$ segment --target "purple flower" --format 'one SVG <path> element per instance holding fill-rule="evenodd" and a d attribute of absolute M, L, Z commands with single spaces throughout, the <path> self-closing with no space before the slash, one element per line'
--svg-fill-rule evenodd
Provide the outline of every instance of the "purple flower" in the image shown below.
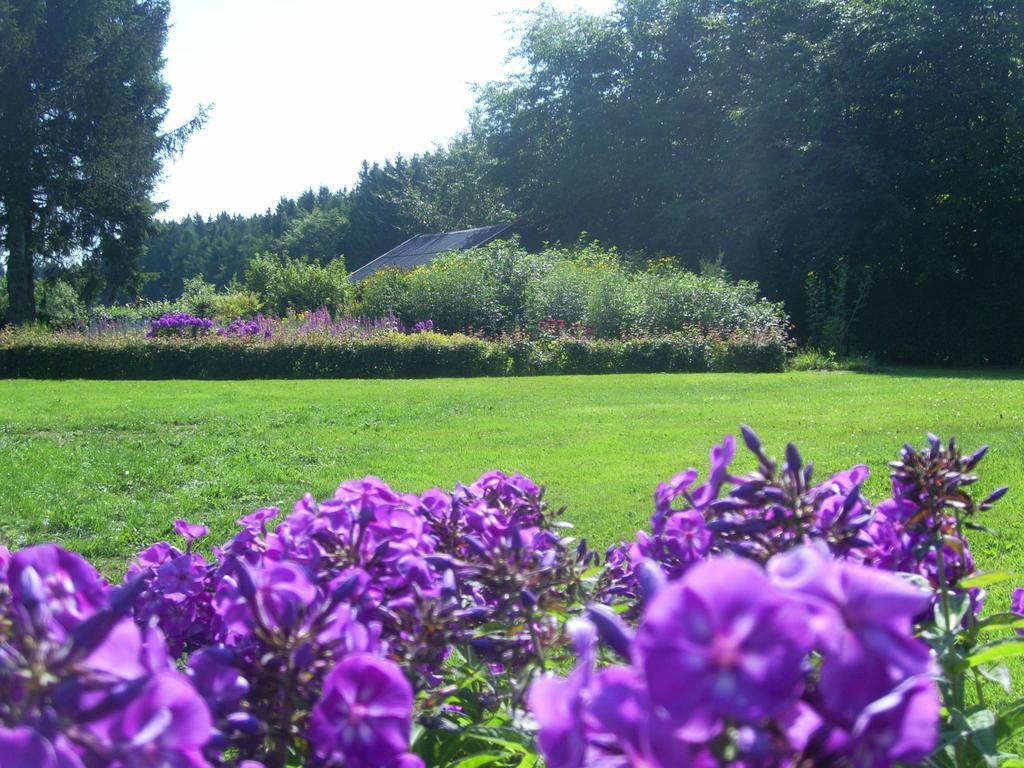
<path fill-rule="evenodd" d="M 565 679 L 549 675 L 540 678 L 530 687 L 529 706 L 539 725 L 538 743 L 549 768 L 576 768 L 582 765 L 586 750 L 586 732 L 584 726 L 585 693 L 593 676 L 598 633 L 594 624 L 584 619 L 570 619 L 566 626 L 566 632 L 572 639 L 577 652 L 578 662 L 573 672 Z"/>
<path fill-rule="evenodd" d="M 1013 592 L 1011 598 L 1011 611 L 1020 616 L 1024 616 L 1024 588 L 1016 588 Z M 1016 631 L 1020 634 L 1024 635 L 1024 628 L 1020 628 Z"/>
<path fill-rule="evenodd" d="M 913 636 L 913 619 L 930 605 L 931 595 L 894 574 L 832 560 L 818 548 L 807 546 L 778 555 L 767 566 L 774 583 L 804 601 L 812 615 L 814 643 L 824 654 L 820 672 L 820 691 L 832 714 L 840 718 L 855 718 L 872 701 L 882 696 L 908 677 L 933 672 L 928 645 Z"/>
<path fill-rule="evenodd" d="M 109 589 L 107 583 L 91 565 L 78 555 L 51 544 L 43 544 L 20 550 L 12 557 L 7 574 L 13 598 L 25 604 L 41 602 L 40 608 L 45 611 L 65 630 L 70 629 L 93 614 L 106 603 Z"/>
<path fill-rule="evenodd" d="M 183 519 L 177 519 L 174 523 L 174 528 L 177 533 L 187 540 L 189 546 L 194 541 L 203 537 L 209 534 L 209 528 L 199 524 L 191 524 Z"/>
<path fill-rule="evenodd" d="M 355 768 L 378 768 L 398 759 L 408 751 L 413 695 L 411 686 L 395 664 L 368 654 L 354 654 L 341 660 L 324 681 L 322 697 L 313 709 L 309 731 L 309 739 L 318 757 L 329 763 L 343 764 Z"/>
<path fill-rule="evenodd" d="M 184 768 L 203 768 L 209 765 L 202 754 L 202 747 L 209 741 L 212 730 L 212 722 L 206 705 L 195 690 L 181 674 L 168 671 L 151 676 L 141 691 L 130 703 L 105 720 L 90 724 L 90 730 L 112 746 L 111 764 L 142 768 L 151 765 L 172 765 Z"/>
<path fill-rule="evenodd" d="M 614 739 L 616 753 L 620 752 L 630 766 L 636 765 L 652 768 L 685 768 L 695 763 L 693 747 L 681 738 L 681 733 L 675 724 L 651 706 L 642 678 L 634 669 L 627 667 L 607 667 L 595 675 L 585 713 L 592 742 L 597 745 L 596 751 Z M 612 752 L 606 745 L 603 751 Z"/>
<path fill-rule="evenodd" d="M 859 715 L 851 735 L 851 752 L 853 764 L 867 766 L 917 763 L 931 755 L 937 745 L 940 702 L 937 687 L 933 681 L 924 677 L 915 677 L 886 695 L 868 705 Z"/>
<path fill-rule="evenodd" d="M 721 557 L 697 565 L 680 580 L 666 587 L 649 603 L 637 632 L 635 653 L 646 678 L 651 701 L 696 740 L 715 734 L 721 716 L 753 722 L 778 712 L 795 700 L 803 686 L 803 660 L 810 647 L 805 610 L 771 584 L 761 568 L 751 562 Z"/>
<path fill-rule="evenodd" d="M 62 737 L 58 738 L 55 744 L 33 729 L 27 726 L 19 726 L 12 728 L 6 728 L 0 725 L 0 764 L 5 768 L 82 768 L 83 763 Z"/>
<path fill-rule="evenodd" d="M 206 318 L 200 318 L 187 313 L 164 314 L 158 319 L 151 321 L 150 328 L 146 336 L 152 338 L 159 337 L 187 336 L 194 337 L 208 334 L 213 328 L 213 320 Z"/>
<path fill-rule="evenodd" d="M 230 712 L 237 708 L 250 689 L 249 683 L 234 665 L 235 655 L 231 650 L 222 646 L 209 646 L 192 654 L 188 661 L 188 671 L 195 687 L 211 706 L 219 711 Z"/>

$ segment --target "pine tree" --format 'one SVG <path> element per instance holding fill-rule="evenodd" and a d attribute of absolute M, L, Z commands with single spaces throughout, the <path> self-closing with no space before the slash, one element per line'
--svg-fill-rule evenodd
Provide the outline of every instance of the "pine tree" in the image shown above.
<path fill-rule="evenodd" d="M 202 115 L 175 133 L 161 132 L 169 90 L 162 74 L 169 10 L 168 0 L 77 0 L 71 3 L 41 0 L 0 0 L 0 232 L 7 262 L 10 321 L 32 321 L 35 311 L 34 284 L 37 267 L 47 261 L 77 256 L 101 260 L 108 295 L 137 287 L 139 253 L 149 232 L 155 206 L 149 200 L 166 154 L 175 150 L 202 121 Z"/>

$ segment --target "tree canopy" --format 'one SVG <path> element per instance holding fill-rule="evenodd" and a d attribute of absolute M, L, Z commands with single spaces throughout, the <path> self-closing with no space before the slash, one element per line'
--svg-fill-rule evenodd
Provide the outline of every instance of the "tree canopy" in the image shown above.
<path fill-rule="evenodd" d="M 308 191 L 260 215 L 196 217 L 163 224 L 148 238 L 142 264 L 148 297 L 176 296 L 189 276 L 222 285 L 241 278 L 250 259 L 267 252 L 324 265 L 341 254 L 353 270 L 414 234 L 516 220 L 523 244 L 574 243 L 583 235 L 637 255 L 671 258 L 690 268 L 710 265 L 737 278 L 757 280 L 772 300 L 784 300 L 801 341 L 825 348 L 873 352 L 884 358 L 925 362 L 1021 362 L 1024 358 L 1024 313 L 1018 308 L 1017 285 L 1024 281 L 1024 5 L 1016 0 L 622 0 L 606 15 L 540 10 L 524 27 L 515 53 L 524 64 L 515 74 L 482 87 L 465 133 L 428 153 L 364 164 L 352 189 Z M 73 93 L 91 83 L 138 95 L 138 104 L 160 104 L 159 35 L 140 47 L 148 67 L 119 85 L 88 68 L 69 96 L 56 76 L 19 92 L 30 61 L 50 62 L 39 71 L 79 72 L 112 24 L 71 23 L 102 6 L 161 30 L 162 3 L 89 0 L 75 14 L 61 6 L 0 0 L 3 54 L 4 191 L 5 221 L 32 221 L 31 229 L 7 227 L 8 250 L 49 257 L 90 244 L 98 256 L 92 282 L 132 287 L 139 240 L 149 220 L 143 201 L 154 169 L 152 125 L 161 110 L 136 112 L 147 119 L 107 118 L 111 136 L 130 121 L 136 137 L 106 144 L 91 133 L 79 158 L 45 142 L 92 101 Z M 87 42 L 62 54 L 44 46 L 50 17 L 70 14 L 64 26 Z M 12 258 L 11 303 L 25 285 Z M 132 174 L 110 158 L 137 157 Z M 31 196 L 11 181 L 34 178 Z M 70 110 L 61 99 L 83 99 Z"/>
<path fill-rule="evenodd" d="M 614 244 L 675 255 L 692 265 L 723 253 L 726 269 L 757 280 L 775 297 L 783 298 L 807 336 L 815 298 L 827 293 L 827 310 L 840 314 L 866 307 L 852 323 L 834 323 L 864 347 L 899 357 L 1006 359 L 1002 345 L 1012 339 L 1017 360 L 1024 358 L 1024 313 L 1017 309 L 1016 287 L 1024 276 L 1024 12 L 1017 0 L 965 3 L 960 0 L 622 0 L 609 16 L 542 12 L 526 30 L 518 51 L 527 64 L 524 74 L 490 86 L 481 97 L 489 148 L 496 164 L 495 181 L 511 191 L 511 204 L 542 237 L 567 240 L 584 231 Z M 1013 333 L 996 340 L 990 332 L 998 326 Z"/>
<path fill-rule="evenodd" d="M 40 264 L 74 257 L 97 260 L 108 296 L 138 289 L 137 263 L 155 209 L 149 197 L 160 171 L 162 154 L 184 135 L 161 133 L 169 91 L 162 74 L 169 8 L 166 0 L 78 0 L 74 2 L 47 2 L 43 0 L 0 0 L 0 228 L 6 253 L 10 319 L 16 322 L 32 319 L 35 309 L 34 287 L 36 271 Z"/>

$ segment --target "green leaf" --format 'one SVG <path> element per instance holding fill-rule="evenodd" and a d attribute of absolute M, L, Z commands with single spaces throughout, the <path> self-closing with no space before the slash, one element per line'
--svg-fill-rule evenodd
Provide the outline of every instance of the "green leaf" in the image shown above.
<path fill-rule="evenodd" d="M 973 712 L 967 717 L 968 733 L 968 741 L 983 759 L 986 765 L 996 766 L 997 745 L 996 716 L 990 709 L 982 709 Z"/>
<path fill-rule="evenodd" d="M 982 646 L 968 657 L 967 661 L 970 667 L 975 667 L 1000 660 L 1024 655 L 1024 638 L 1012 638 L 991 643 Z"/>
<path fill-rule="evenodd" d="M 482 753 L 467 757 L 453 764 L 451 768 L 478 768 L 496 763 L 505 759 L 508 755 L 501 753 Z"/>
<path fill-rule="evenodd" d="M 958 631 L 970 605 L 970 596 L 967 592 L 959 594 L 950 594 L 947 600 L 949 609 L 948 624 L 945 607 L 940 599 L 937 603 L 934 612 L 936 627 L 948 633 Z"/>
<path fill-rule="evenodd" d="M 512 728 L 493 726 L 471 726 L 465 729 L 465 736 L 486 742 L 502 746 L 514 752 L 529 754 L 535 753 L 535 748 L 532 738 L 527 734 Z"/>
<path fill-rule="evenodd" d="M 984 618 L 977 622 L 973 629 L 977 632 L 984 632 L 999 629 L 1013 629 L 1024 628 L 1024 616 L 1014 613 L 1006 612 L 991 615 Z"/>
<path fill-rule="evenodd" d="M 997 737 L 1000 744 L 1014 739 L 1024 728 L 1024 701 L 1018 700 L 1005 708 L 998 713 L 997 720 Z"/>
<path fill-rule="evenodd" d="M 986 679 L 997 684 L 1009 695 L 1012 685 L 1012 680 L 1010 672 L 1006 665 L 1000 663 L 992 666 L 984 665 L 978 667 L 978 672 Z"/>
<path fill-rule="evenodd" d="M 1020 581 L 1022 580 L 1020 575 L 1006 571 L 990 571 L 992 572 L 977 573 L 966 579 L 960 582 L 959 586 L 965 588 L 983 588 L 1006 582 L 1011 580 Z"/>

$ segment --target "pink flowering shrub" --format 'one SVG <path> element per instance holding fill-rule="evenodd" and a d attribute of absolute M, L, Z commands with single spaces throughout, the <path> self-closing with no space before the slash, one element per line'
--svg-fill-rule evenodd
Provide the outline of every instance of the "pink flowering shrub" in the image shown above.
<path fill-rule="evenodd" d="M 892 467 L 892 497 L 874 505 L 861 491 L 868 469 L 860 465 L 815 484 L 812 466 L 790 445 L 780 465 L 746 427 L 742 437 L 758 468 L 741 476 L 730 469 L 737 443 L 729 436 L 713 449 L 707 478 L 690 469 L 658 487 L 650 529 L 598 556 L 543 501 L 543 490 L 526 477 L 493 472 L 450 492 L 398 493 L 376 478 L 345 482 L 326 500 L 305 496 L 288 512 L 264 507 L 242 518 L 233 539 L 205 551 L 206 527 L 180 520 L 173 526 L 182 543 L 158 542 L 138 554 L 120 586 L 111 585 L 81 557 L 49 543 L 0 554 L 0 766 L 183 766 L 409 768 L 418 766 L 533 765 L 540 754 L 549 768 L 589 767 L 981 765 L 1006 760 L 1019 724 L 1018 703 L 991 709 L 985 702 L 986 679 L 1006 679 L 997 666 L 1024 646 L 1008 631 L 1022 626 L 1017 612 L 983 614 L 984 588 L 1010 576 L 975 573 L 965 533 L 1005 490 L 976 501 L 970 493 L 983 451 L 966 454 L 933 438 L 923 451 L 906 446 Z"/>

